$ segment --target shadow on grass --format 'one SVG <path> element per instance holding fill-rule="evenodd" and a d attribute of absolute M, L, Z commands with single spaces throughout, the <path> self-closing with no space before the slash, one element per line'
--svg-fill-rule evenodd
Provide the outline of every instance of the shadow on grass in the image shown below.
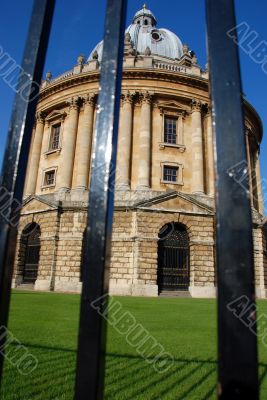
<path fill-rule="evenodd" d="M 216 377 L 217 361 L 210 359 L 205 360 L 185 358 L 175 358 L 174 363 L 168 371 L 161 374 L 157 373 L 147 361 L 137 355 L 108 353 L 106 357 L 106 369 L 105 400 L 122 400 L 126 399 L 165 400 L 194 399 L 201 400 L 216 399 Z M 38 358 L 38 367 L 28 376 L 23 376 L 19 374 L 16 368 L 7 363 L 5 364 L 4 379 L 1 392 L 1 399 L 8 400 L 73 400 L 73 389 L 75 377 L 76 351 L 72 349 L 56 347 L 27 343 L 22 343 L 28 348 L 30 352 Z M 260 378 L 261 384 L 267 375 L 267 364 L 260 364 Z"/>

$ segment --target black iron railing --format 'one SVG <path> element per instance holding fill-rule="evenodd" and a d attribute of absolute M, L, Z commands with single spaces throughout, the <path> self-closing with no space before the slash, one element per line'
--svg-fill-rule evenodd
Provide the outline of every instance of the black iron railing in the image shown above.
<path fill-rule="evenodd" d="M 258 399 L 257 354 L 256 336 L 229 311 L 228 304 L 243 296 L 253 302 L 255 298 L 254 293 L 252 231 L 250 202 L 245 191 L 229 174 L 229 168 L 246 159 L 241 92 L 240 70 L 237 45 L 225 34 L 235 26 L 234 0 L 206 0 L 207 14 L 207 29 L 210 64 L 214 132 L 216 136 L 217 181 L 216 186 L 218 294 L 218 321 L 219 355 L 218 398 L 223 399 Z M 113 193 L 107 189 L 115 175 L 110 173 L 115 164 L 116 155 L 119 106 L 126 5 L 126 0 L 107 0 L 107 7 L 101 79 L 94 148 L 87 230 L 86 251 L 86 267 L 84 271 L 82 291 L 75 396 L 77 400 L 103 398 L 103 386 L 105 350 L 105 321 L 96 310 L 90 307 L 90 303 L 108 292 L 108 268 L 110 256 L 110 242 L 113 208 Z M 15 224 L 11 224 L 18 212 L 15 200 L 21 202 L 37 99 L 29 90 L 26 97 L 17 94 L 12 115 L 2 172 L 2 186 L 10 195 L 10 202 L 5 219 L 0 219 L 0 326 L 7 326 L 11 282 L 17 229 Z M 28 84 L 30 75 L 30 89 L 41 82 L 41 80 L 55 0 L 35 0 L 22 66 L 28 74 L 22 76 L 19 85 Z M 1 351 L 0 358 L 0 367 L 2 372 L 3 356 Z M 100 307 L 104 308 L 106 304 L 100 303 Z M 238 241 L 238 251 L 235 245 Z"/>

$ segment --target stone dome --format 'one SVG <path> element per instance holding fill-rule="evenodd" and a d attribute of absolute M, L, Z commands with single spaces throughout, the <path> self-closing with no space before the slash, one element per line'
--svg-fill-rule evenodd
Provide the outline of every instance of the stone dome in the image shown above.
<path fill-rule="evenodd" d="M 167 29 L 156 27 L 157 23 L 156 19 L 153 13 L 147 8 L 146 4 L 144 4 L 143 8 L 136 13 L 131 24 L 125 32 L 130 34 L 133 45 L 139 54 L 145 54 L 148 47 L 152 55 L 174 59 L 180 59 L 183 54 L 183 44 L 177 35 Z M 102 40 L 93 50 L 89 56 L 88 61 L 93 60 L 93 55 L 96 51 L 100 62 L 102 58 L 103 42 Z"/>

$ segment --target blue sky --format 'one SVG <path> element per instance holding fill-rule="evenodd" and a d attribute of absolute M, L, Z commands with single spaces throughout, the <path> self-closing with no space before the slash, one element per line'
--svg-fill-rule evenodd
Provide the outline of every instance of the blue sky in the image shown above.
<path fill-rule="evenodd" d="M 57 0 L 56 8 L 45 69 L 45 71 L 52 71 L 53 77 L 73 67 L 79 54 L 88 56 L 94 46 L 102 38 L 105 7 L 105 0 L 92 1 L 88 0 Z M 158 21 L 158 26 L 167 28 L 175 32 L 181 39 L 183 43 L 187 43 L 196 53 L 200 64 L 204 67 L 207 61 L 206 51 L 205 18 L 204 0 L 148 0 L 147 4 L 154 13 Z M 0 45 L 19 64 L 22 57 L 23 47 L 32 4 L 32 0 L 14 0 L 7 2 L 2 2 L 0 20 Z M 266 110 L 267 76 L 262 70 L 260 65 L 251 60 L 248 55 L 241 51 L 241 57 L 243 84 L 243 88 L 247 98 L 256 109 L 262 118 L 265 135 L 261 149 L 261 165 L 262 177 L 267 180 L 267 114 Z M 266 0 L 257 0 L 256 5 L 248 0 L 236 0 L 237 18 L 239 22 L 245 21 L 253 30 L 257 31 L 261 40 L 267 40 L 266 16 L 267 12 L 267 5 Z M 0 149 L 0 161 L 1 163 L 14 93 L 0 78 L 0 138 L 2 145 Z M 136 11 L 142 7 L 143 2 L 138 0 L 129 0 L 128 7 L 128 24 Z M 265 194 L 267 199 L 267 188 Z"/>

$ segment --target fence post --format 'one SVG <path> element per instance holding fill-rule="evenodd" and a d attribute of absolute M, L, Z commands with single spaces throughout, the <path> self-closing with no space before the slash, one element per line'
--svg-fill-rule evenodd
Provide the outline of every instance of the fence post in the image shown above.
<path fill-rule="evenodd" d="M 233 0 L 206 0 L 208 39 L 209 60 L 211 79 L 211 87 L 213 127 L 216 138 L 216 171 L 217 175 L 216 188 L 216 233 L 218 284 L 218 348 L 219 366 L 218 399 L 258 399 L 258 374 L 255 299 L 252 224 L 251 208 L 248 183 L 246 176 L 248 172 L 245 139 L 243 104 L 237 41 L 231 38 L 237 35 L 235 31 L 236 23 Z M 241 187 L 240 180 L 240 167 L 243 180 Z M 252 307 L 247 314 L 247 305 Z M 228 33 L 231 29 L 231 37 Z"/>
<path fill-rule="evenodd" d="M 98 101 L 97 115 L 92 157 L 92 167 L 86 236 L 85 264 L 81 300 L 79 335 L 75 395 L 76 400 L 102 399 L 104 390 L 105 349 L 106 335 L 105 319 L 101 315 L 105 309 L 107 301 L 109 278 L 110 248 L 112 225 L 114 194 L 114 173 L 116 165 L 117 140 L 120 103 L 120 96 L 126 11 L 127 0 L 107 0 L 103 55 L 101 66 L 100 91 Z M 99 303 L 93 308 L 91 304 L 100 298 Z"/>
<path fill-rule="evenodd" d="M 14 263 L 18 221 L 20 210 L 22 206 L 22 200 L 26 171 L 31 139 L 35 117 L 35 113 L 42 76 L 54 9 L 55 4 L 55 0 L 35 0 L 32 12 L 28 35 L 26 43 L 21 67 L 21 71 L 18 82 L 8 134 L 7 143 L 2 168 L 1 178 L 0 233 L 0 326 L 7 326 L 9 307 L 11 283 Z M 2 373 L 3 361 L 3 353 L 1 350 L 0 355 L 0 377 Z M 0 340 L 0 348 L 5 345 L 3 334 Z M 5 192 L 5 196 L 1 195 Z"/>

